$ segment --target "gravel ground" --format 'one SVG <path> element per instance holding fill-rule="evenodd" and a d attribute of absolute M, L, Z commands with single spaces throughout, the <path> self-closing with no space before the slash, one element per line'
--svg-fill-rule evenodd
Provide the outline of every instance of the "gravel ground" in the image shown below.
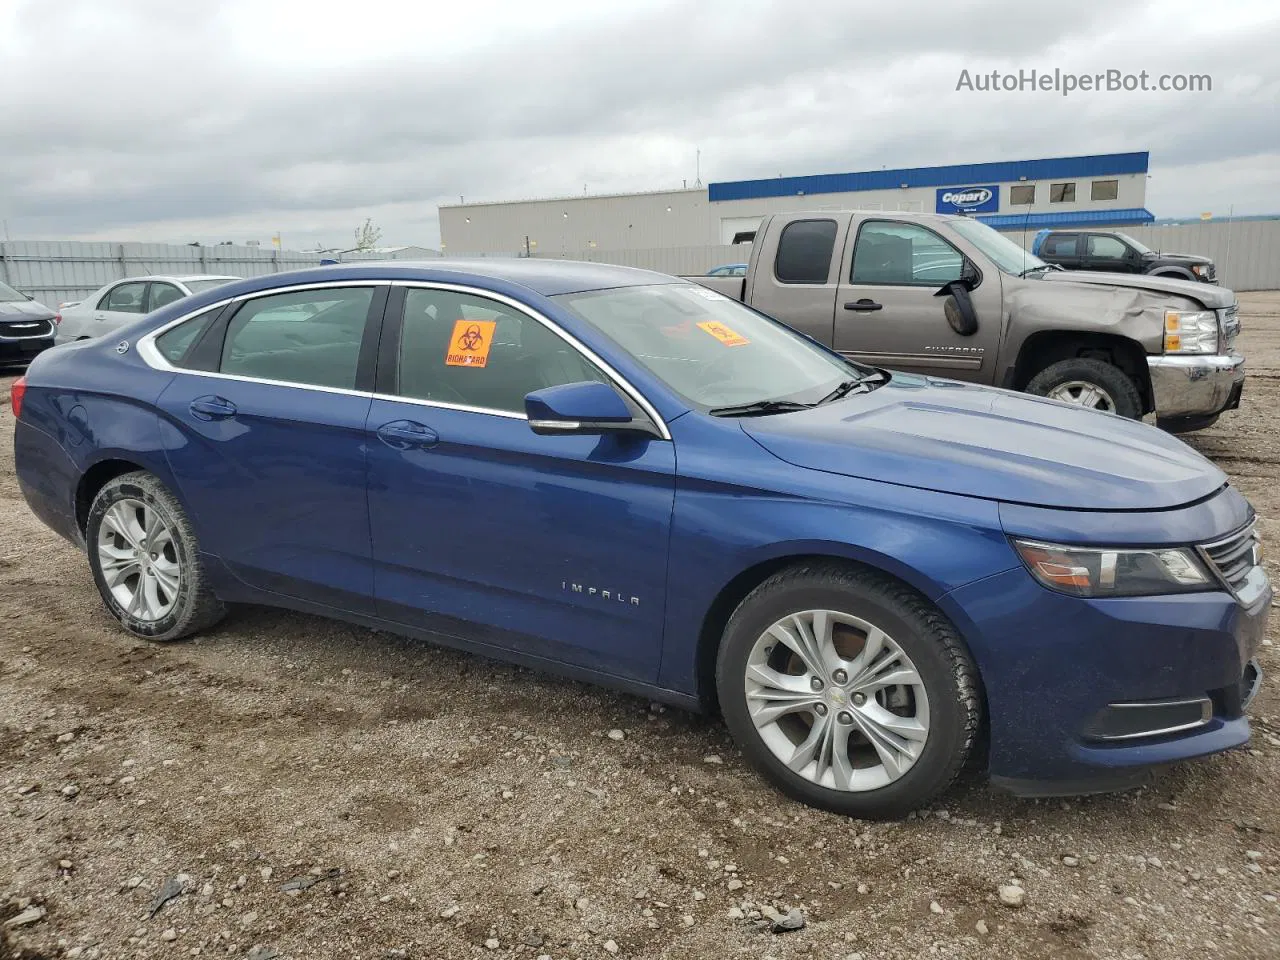
<path fill-rule="evenodd" d="M 166 646 L 139 644 L 116 628 L 101 608 L 83 557 L 29 515 L 11 472 L 12 417 L 5 405 L 0 426 L 0 960 L 69 957 L 433 958 L 804 957 L 1162 958 L 1279 956 L 1280 699 L 1271 680 L 1255 705 L 1253 748 L 1175 767 L 1141 792 L 1067 802 L 1014 800 L 974 781 L 954 788 L 935 811 L 899 823 L 869 824 L 811 810 L 781 798 L 745 768 L 720 723 L 600 690 L 361 629 L 259 608 L 242 608 L 197 640 Z M 1190 441 L 1224 467 L 1257 507 L 1271 544 L 1280 543 L 1280 293 L 1241 295 L 1250 375 L 1242 409 Z M 1280 676 L 1276 619 L 1262 653 L 1263 669 Z M 797 908 L 807 921 L 802 930 L 775 933 L 773 920 Z"/>

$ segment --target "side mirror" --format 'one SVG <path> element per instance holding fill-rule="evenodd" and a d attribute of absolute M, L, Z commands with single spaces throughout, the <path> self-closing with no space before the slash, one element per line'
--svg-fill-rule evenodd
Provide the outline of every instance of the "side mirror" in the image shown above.
<path fill-rule="evenodd" d="M 934 296 L 945 297 L 944 312 L 948 323 L 955 332 L 962 336 L 972 336 L 978 330 L 978 319 L 970 296 L 971 282 L 965 279 L 962 272 L 962 278 L 948 283 L 936 292 Z"/>
<path fill-rule="evenodd" d="M 636 420 L 625 400 L 610 385 L 595 381 L 585 381 L 544 388 L 527 394 L 525 398 L 525 406 L 530 428 L 538 435 L 597 434 L 620 432 L 637 432 L 658 435 L 655 427 L 646 419 Z"/>

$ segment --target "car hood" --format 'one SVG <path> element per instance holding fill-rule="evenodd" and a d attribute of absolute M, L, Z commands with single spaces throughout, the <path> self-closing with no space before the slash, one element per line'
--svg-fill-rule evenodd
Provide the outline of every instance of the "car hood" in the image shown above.
<path fill-rule="evenodd" d="M 1081 283 L 1095 285 L 1133 288 L 1154 292 L 1178 295 L 1201 303 L 1208 309 L 1222 309 L 1232 306 L 1236 301 L 1235 294 L 1231 290 L 1195 281 L 1138 274 L 1121 274 L 1085 271 L 1051 271 L 1044 272 L 1043 280 L 1058 283 Z"/>
<path fill-rule="evenodd" d="M 803 411 L 741 420 L 741 428 L 771 454 L 796 466 L 870 480 L 1008 502 L 1069 509 L 1129 511 L 1171 508 L 1202 499 L 1220 489 L 1228 479 L 1217 467 L 1181 441 L 1153 427 L 1111 415 L 1013 392 L 894 372 L 889 383 L 869 393 Z"/>
<path fill-rule="evenodd" d="M 1144 256 L 1145 260 L 1164 260 L 1175 261 L 1188 264 L 1208 264 L 1212 262 L 1211 258 L 1199 255 L 1186 254 L 1158 251 Z"/>
<path fill-rule="evenodd" d="M 35 301 L 6 301 L 0 303 L 0 321 L 38 319 L 51 319 L 55 316 L 54 312 L 42 304 Z"/>

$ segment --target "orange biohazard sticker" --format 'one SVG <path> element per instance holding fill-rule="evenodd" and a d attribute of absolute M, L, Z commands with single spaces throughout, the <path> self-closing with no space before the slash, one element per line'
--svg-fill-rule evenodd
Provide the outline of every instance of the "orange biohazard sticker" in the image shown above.
<path fill-rule="evenodd" d="M 725 346 L 736 346 L 750 343 L 750 340 L 720 322 L 714 321 L 698 322 L 698 327 L 718 340 Z"/>
<path fill-rule="evenodd" d="M 455 323 L 445 360 L 446 365 L 482 368 L 486 366 L 492 343 L 496 322 L 475 320 L 460 319 Z"/>

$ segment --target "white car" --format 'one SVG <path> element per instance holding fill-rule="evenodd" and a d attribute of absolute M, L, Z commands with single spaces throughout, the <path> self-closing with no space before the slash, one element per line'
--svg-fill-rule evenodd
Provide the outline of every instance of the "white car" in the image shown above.
<path fill-rule="evenodd" d="M 60 305 L 56 343 L 95 338 L 108 334 L 140 316 L 193 294 L 240 279 L 232 276 L 206 275 L 133 277 L 111 282 L 85 299 Z"/>

